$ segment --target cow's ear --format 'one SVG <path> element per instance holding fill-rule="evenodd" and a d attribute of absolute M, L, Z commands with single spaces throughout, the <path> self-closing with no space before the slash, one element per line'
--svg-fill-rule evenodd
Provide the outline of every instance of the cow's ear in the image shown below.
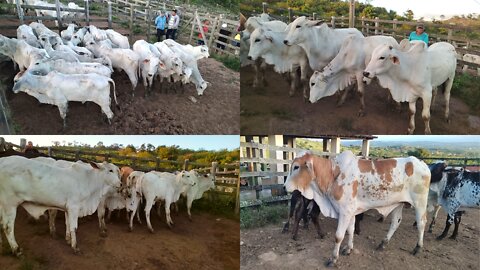
<path fill-rule="evenodd" d="M 306 24 L 307 26 L 312 27 L 319 26 L 323 24 L 323 21 L 319 20 L 321 21 L 308 21 Z"/>
<path fill-rule="evenodd" d="M 391 56 L 391 61 L 392 59 L 393 64 L 398 64 L 396 65 L 400 64 L 399 58 L 396 56 Z"/>
<path fill-rule="evenodd" d="M 144 59 L 144 61 L 142 62 L 146 63 L 150 62 L 150 59 Z"/>
<path fill-rule="evenodd" d="M 93 162 L 89 162 L 89 163 L 91 166 L 92 167 L 96 169 L 100 169 L 100 168 L 97 163 Z"/>

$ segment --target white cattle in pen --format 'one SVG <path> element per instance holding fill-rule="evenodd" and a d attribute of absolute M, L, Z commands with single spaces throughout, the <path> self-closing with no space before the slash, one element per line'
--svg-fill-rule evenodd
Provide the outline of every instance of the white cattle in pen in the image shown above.
<path fill-rule="evenodd" d="M 60 35 L 63 39 L 70 40 L 72 40 L 71 39 L 75 32 L 75 29 L 76 25 L 72 23 L 67 26 L 67 29 L 63 30 L 62 30 Z"/>
<path fill-rule="evenodd" d="M 90 41 L 86 48 L 93 52 L 96 57 L 108 57 L 111 61 L 113 68 L 121 69 L 127 74 L 131 82 L 132 86 L 132 96 L 134 96 L 134 91 L 137 85 L 138 81 L 138 73 L 139 57 L 137 53 L 130 49 L 110 48 L 97 44 L 93 41 Z"/>
<path fill-rule="evenodd" d="M 189 172 L 196 175 L 194 177 L 196 184 L 190 187 L 181 195 L 186 196 L 187 200 L 187 210 L 190 221 L 192 219 L 191 214 L 191 208 L 194 200 L 202 199 L 203 193 L 207 191 L 215 188 L 215 184 L 214 177 L 209 174 L 205 174 L 201 175 L 197 172 L 193 170 Z"/>
<path fill-rule="evenodd" d="M 160 54 L 160 59 L 164 62 L 166 69 L 165 71 L 161 72 L 159 72 L 160 77 L 163 78 L 167 78 L 172 75 L 176 74 L 180 76 L 184 76 L 183 69 L 183 63 L 182 61 L 175 52 L 168 47 L 165 43 L 161 42 L 157 42 L 153 44 L 157 49 Z"/>
<path fill-rule="evenodd" d="M 84 102 L 89 101 L 93 102 L 100 106 L 102 111 L 107 117 L 110 124 L 114 114 L 110 108 L 111 103 L 110 92 L 110 82 L 113 86 L 113 94 L 116 105 L 117 103 L 115 89 L 115 84 L 113 80 L 104 76 L 96 74 L 63 74 L 56 71 L 52 71 L 47 74 L 45 74 L 40 70 L 36 72 L 21 72 L 16 75 L 14 79 L 15 84 L 12 90 L 15 93 L 22 91 L 36 98 L 42 103 L 51 104 L 58 107 L 60 115 L 63 120 L 63 127 L 66 128 L 66 115 L 68 108 L 68 102 L 73 101 Z"/>
<path fill-rule="evenodd" d="M 362 33 L 358 30 L 354 28 L 340 29 L 335 29 L 329 28 L 327 24 L 320 21 L 311 21 L 302 16 L 293 21 L 289 26 L 289 30 L 284 42 L 287 45 L 299 45 L 306 51 L 310 66 L 315 71 L 321 71 L 338 53 L 345 39 L 350 35 L 354 35 L 359 37 L 363 37 Z"/>
<path fill-rule="evenodd" d="M 25 24 L 21 25 L 17 28 L 17 39 L 22 39 L 30 45 L 37 48 L 41 48 L 41 45 L 39 41 L 38 40 L 37 36 L 33 33 L 33 29 L 29 26 Z"/>
<path fill-rule="evenodd" d="M 43 34 L 45 34 L 51 36 L 56 36 L 60 37 L 59 35 L 51 30 L 41 23 L 35 22 L 33 22 L 28 25 L 32 28 L 32 29 L 36 35 L 38 37 Z"/>
<path fill-rule="evenodd" d="M 26 69 L 36 62 L 40 60 L 48 58 L 49 56 L 46 50 L 36 48 L 27 44 L 24 40 L 10 39 L 0 34 L 0 54 L 6 55 L 16 63 L 21 71 Z"/>
<path fill-rule="evenodd" d="M 71 40 L 70 40 L 73 44 L 77 46 L 82 43 L 85 35 L 88 31 L 89 30 L 85 27 L 78 29 L 72 36 Z"/>
<path fill-rule="evenodd" d="M 127 37 L 111 29 L 106 29 L 105 32 L 109 40 L 114 44 L 120 48 L 127 49 L 131 48 Z"/>
<path fill-rule="evenodd" d="M 296 88 L 297 80 L 297 69 L 300 68 L 301 74 L 301 79 L 304 89 L 303 94 L 305 98 L 308 98 L 307 90 L 308 84 L 307 74 L 311 73 L 310 70 L 307 56 L 304 50 L 299 45 L 288 46 L 283 43 L 286 33 L 285 31 L 279 32 L 270 31 L 262 26 L 256 29 L 251 33 L 250 40 L 250 49 L 248 54 L 248 58 L 255 61 L 259 58 L 263 58 L 266 63 L 273 66 L 275 72 L 282 73 L 289 73 L 293 74 L 294 78 L 291 82 L 291 87 L 289 92 L 289 96 L 293 96 Z"/>
<path fill-rule="evenodd" d="M 424 43 L 416 43 L 406 52 L 394 48 L 388 45 L 381 45 L 374 50 L 372 57 L 363 74 L 367 78 L 372 78 L 377 77 L 381 86 L 389 89 L 394 100 L 398 102 L 409 102 L 410 116 L 410 120 L 408 130 L 408 134 L 413 134 L 415 127 L 415 122 L 416 102 L 418 98 L 422 98 L 423 104 L 422 118 L 425 124 L 425 134 L 430 134 L 431 132 L 429 124 L 430 120 L 430 111 L 433 89 L 438 86 L 444 84 L 445 108 L 445 118 L 448 122 L 449 114 L 449 107 L 450 93 L 455 75 L 456 65 L 456 53 L 455 49 L 451 44 L 444 42 L 433 43 L 428 49 Z"/>
<path fill-rule="evenodd" d="M 166 45 L 170 47 L 179 57 L 182 61 L 184 66 L 189 68 L 192 70 L 192 74 L 189 79 L 195 84 L 198 96 L 202 96 L 204 92 L 207 87 L 207 82 L 203 80 L 203 79 L 198 69 L 197 62 L 194 57 L 190 54 L 180 45 L 172 40 L 168 39 L 163 41 Z"/>
<path fill-rule="evenodd" d="M 93 25 L 89 25 L 91 26 L 88 26 L 88 32 L 94 37 L 95 41 L 99 41 L 108 39 L 108 38 L 107 34 L 105 30 L 100 29 Z"/>
<path fill-rule="evenodd" d="M 146 173 L 135 171 L 128 175 L 126 187 L 128 208 L 133 210 L 133 214 L 131 215 L 129 228 L 133 231 L 133 219 L 140 200 L 144 195 L 145 199 L 145 212 L 148 228 L 153 233 L 154 231 L 151 225 L 150 218 L 150 212 L 152 207 L 156 201 L 165 200 L 166 223 L 171 229 L 173 222 L 170 216 L 170 205 L 178 200 L 181 193 L 185 192 L 190 187 L 196 185 L 196 176 L 194 173 L 182 171 L 176 175 L 171 173 L 153 171 Z"/>
<path fill-rule="evenodd" d="M 339 52 L 332 60 L 322 71 L 317 71 L 310 77 L 310 102 L 313 103 L 324 97 L 330 96 L 339 91 L 345 90 L 341 99 L 339 105 L 343 104 L 347 95 L 349 85 L 356 81 L 361 104 L 359 114 L 363 116 L 365 108 L 364 97 L 365 91 L 363 81 L 363 72 L 366 66 L 370 61 L 374 49 L 378 46 L 384 44 L 396 47 L 400 46 L 393 37 L 385 36 L 377 36 L 363 37 L 355 35 L 351 35 L 344 40 Z"/>
<path fill-rule="evenodd" d="M 139 68 L 143 79 L 143 83 L 145 88 L 145 96 L 147 96 L 149 92 L 151 92 L 152 87 L 155 76 L 160 69 L 165 71 L 165 65 L 159 58 L 159 53 L 155 46 L 149 43 L 144 40 L 138 40 L 133 44 L 132 48 L 139 56 Z M 151 51 L 156 49 L 156 52 Z"/>
<path fill-rule="evenodd" d="M 36 8 L 35 10 L 37 17 L 44 16 L 50 16 L 55 18 L 57 17 L 57 13 L 56 9 L 50 10 L 48 10 L 40 8 Z M 33 3 L 33 5 L 38 6 L 53 8 L 56 8 L 56 4 L 52 4 L 44 1 L 40 1 L 38 0 Z M 68 15 L 68 12 L 64 11 L 60 11 L 60 17 L 64 17 Z M 59 3 L 60 8 L 66 8 L 65 4 Z M 55 25 L 58 26 L 58 20 L 55 20 Z M 41 22 L 41 20 L 38 21 Z"/>
<path fill-rule="evenodd" d="M 34 70 L 43 70 L 45 74 L 51 71 L 56 71 L 65 74 L 88 74 L 93 73 L 107 77 L 111 77 L 112 70 L 106 66 L 99 63 L 93 63 L 69 62 L 62 59 L 55 60 L 48 60 L 35 63 L 31 68 Z"/>
<path fill-rule="evenodd" d="M 183 48 L 194 56 L 197 61 L 204 58 L 208 58 L 210 56 L 208 47 L 207 45 L 203 45 L 193 46 L 189 44 L 185 44 L 187 45 L 183 45 Z"/>
<path fill-rule="evenodd" d="M 109 163 L 90 163 L 90 168 L 75 164 L 68 168 L 62 168 L 17 156 L 0 158 L 0 219 L 13 254 L 20 256 L 22 252 L 15 239 L 14 228 L 17 207 L 22 206 L 33 217 L 37 218 L 50 208 L 65 211 L 68 232 L 66 236 L 67 241 L 76 253 L 78 251 L 76 233 L 78 226 L 78 217 L 89 215 L 96 211 L 102 197 L 107 191 L 110 186 L 116 189 L 120 187 L 120 173 L 118 167 Z"/>

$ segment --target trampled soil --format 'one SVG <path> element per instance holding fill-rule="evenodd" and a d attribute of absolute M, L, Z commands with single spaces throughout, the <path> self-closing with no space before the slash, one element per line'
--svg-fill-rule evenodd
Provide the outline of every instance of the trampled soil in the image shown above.
<path fill-rule="evenodd" d="M 337 99 L 336 95 L 321 99 L 315 104 L 305 103 L 302 96 L 302 89 L 298 88 L 293 98 L 288 96 L 289 86 L 286 79 L 269 68 L 265 75 L 268 85 L 257 88 L 252 87 L 254 73 L 252 67 L 244 67 L 241 71 L 241 133 L 246 135 L 267 134 L 314 135 L 323 134 L 406 134 L 408 126 L 408 104 L 403 103 L 401 112 L 396 111 L 393 106 L 387 102 L 387 90 L 380 87 L 376 81 L 365 88 L 365 117 L 357 117 L 360 106 L 359 100 L 356 94 L 356 86 L 350 93 L 345 103 L 340 107 L 336 107 Z M 431 116 L 430 125 L 432 134 L 480 134 L 480 112 L 473 112 L 459 98 L 451 97 L 450 102 L 450 124 L 444 120 L 444 99 L 439 90 Z M 424 125 L 421 115 L 422 105 L 420 99 L 417 103 L 416 125 L 415 134 L 424 134 Z"/>
<path fill-rule="evenodd" d="M 379 215 L 372 211 L 367 212 L 361 224 L 361 235 L 354 235 L 354 251 L 348 256 L 340 255 L 337 265 L 339 269 L 480 269 L 480 257 L 478 252 L 480 245 L 480 209 L 466 209 L 467 213 L 462 217 L 457 240 L 446 238 L 440 241 L 434 239 L 443 232 L 446 216 L 441 209 L 433 233 L 425 232 L 423 252 L 416 256 L 410 253 L 414 248 L 418 239 L 416 227 L 411 226 L 415 220 L 414 209 L 404 209 L 402 222 L 384 251 L 376 251 L 377 247 L 386 235 L 390 225 L 390 218 L 386 218 L 382 224 L 377 222 Z M 283 224 L 270 225 L 260 228 L 242 230 L 240 238 L 241 242 L 241 269 L 325 269 L 324 264 L 331 255 L 335 241 L 336 219 L 322 218 L 321 224 L 322 228 L 327 234 L 324 239 L 317 239 L 314 227 L 311 222 L 308 230 L 304 230 L 301 222 L 297 241 L 291 240 L 291 233 L 281 234 Z M 344 238 L 343 244 L 347 244 L 347 238 Z M 454 231 L 451 226 L 449 236 Z"/>
<path fill-rule="evenodd" d="M 100 236 L 96 214 L 80 219 L 77 234 L 78 246 L 81 250 L 81 254 L 75 255 L 65 240 L 65 224 L 63 214 L 59 214 L 56 221 L 57 233 L 56 240 L 50 237 L 47 221 L 42 219 L 36 222 L 28 221 L 26 212 L 20 206 L 16 221 L 15 234 L 18 243 L 23 249 L 25 258 L 23 260 L 12 256 L 3 234 L 3 251 L 0 257 L 0 268 L 5 270 L 14 269 L 220 269 L 239 269 L 239 222 L 206 213 L 193 213 L 193 222 L 188 220 L 186 212 L 182 211 L 177 215 L 173 214 L 172 218 L 175 224 L 172 230 L 168 229 L 163 215 L 160 219 L 152 210 L 151 220 L 155 233 L 150 233 L 144 221 L 142 226 L 135 222 L 133 232 L 129 232 L 123 211 L 118 219 L 113 214 L 111 223 L 107 224 L 108 236 L 104 238 Z"/>

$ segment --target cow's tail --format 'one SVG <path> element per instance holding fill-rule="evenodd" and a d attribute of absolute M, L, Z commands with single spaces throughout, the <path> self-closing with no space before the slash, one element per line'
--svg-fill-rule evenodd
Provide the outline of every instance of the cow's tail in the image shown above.
<path fill-rule="evenodd" d="M 118 107 L 118 104 L 116 96 L 115 85 L 115 83 L 110 77 L 109 82 L 110 83 L 113 85 L 113 95 L 114 97 L 115 103 Z"/>

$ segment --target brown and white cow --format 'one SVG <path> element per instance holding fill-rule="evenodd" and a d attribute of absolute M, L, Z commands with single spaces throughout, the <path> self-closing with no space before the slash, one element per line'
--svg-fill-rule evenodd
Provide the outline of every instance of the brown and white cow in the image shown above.
<path fill-rule="evenodd" d="M 348 245 L 341 252 L 347 256 L 353 248 L 353 240 L 355 220 L 355 215 L 371 209 L 375 209 L 385 216 L 392 212 L 392 221 L 389 231 L 378 248 L 382 249 L 386 246 L 401 222 L 403 205 L 407 203 L 414 205 L 418 227 L 418 242 L 412 254 L 419 252 L 423 246 L 423 237 L 426 220 L 426 208 L 431 174 L 428 165 L 414 157 L 389 159 L 373 161 L 358 158 L 350 151 L 346 151 L 329 160 L 309 153 L 295 159 L 292 164 L 285 186 L 288 193 L 298 189 L 307 199 L 314 199 L 320 207 L 321 211 L 324 216 L 338 219 L 338 224 L 335 236 L 335 245 L 332 258 L 327 262 L 328 266 L 335 265 L 338 258 L 340 245 L 347 230 L 349 234 Z"/>

